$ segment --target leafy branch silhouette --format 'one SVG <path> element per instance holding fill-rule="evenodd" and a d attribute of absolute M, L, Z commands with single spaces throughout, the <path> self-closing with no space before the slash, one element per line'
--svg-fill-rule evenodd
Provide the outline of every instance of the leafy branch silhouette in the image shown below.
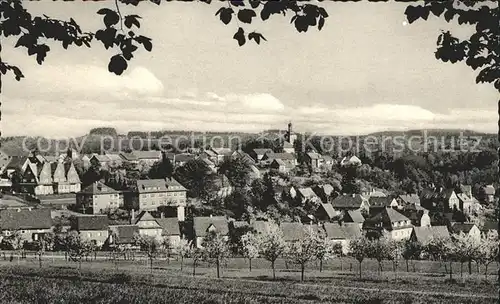
<path fill-rule="evenodd" d="M 137 51 L 141 45 L 146 51 L 151 52 L 153 47 L 152 39 L 148 37 L 137 33 L 141 25 L 141 16 L 134 14 L 122 16 L 120 5 L 128 5 L 137 6 L 142 2 L 150 2 L 160 6 L 162 0 L 114 0 L 114 7 L 104 8 L 97 11 L 98 16 L 102 16 L 104 27 L 94 32 L 83 32 L 78 23 L 72 18 L 68 21 L 54 19 L 47 16 L 33 16 L 24 8 L 22 0 L 14 0 L 0 2 L 0 35 L 6 37 L 19 36 L 15 48 L 22 47 L 26 49 L 29 56 L 35 56 L 37 63 L 41 65 L 50 51 L 50 47 L 43 40 L 51 40 L 60 42 L 64 49 L 68 49 L 69 45 L 80 47 L 84 46 L 90 48 L 95 39 L 107 49 L 116 49 L 117 53 L 110 58 L 108 65 L 108 70 L 117 75 L 122 75 Z M 265 21 L 274 15 L 286 15 L 288 11 L 293 13 L 291 20 L 298 32 L 306 32 L 311 27 L 317 26 L 320 31 L 323 26 L 328 15 L 325 9 L 314 4 L 288 0 L 270 1 L 251 0 L 247 1 L 239 0 L 230 0 L 215 13 L 224 25 L 228 25 L 234 20 L 237 24 L 237 30 L 233 37 L 240 47 L 251 40 L 258 44 L 267 40 L 262 34 L 254 30 L 247 33 L 241 23 L 245 26 L 250 25 L 259 15 L 261 20 Z M 18 81 L 25 77 L 22 71 L 16 66 L 4 61 L 0 57 L 0 73 L 4 75 L 8 72 L 12 72 Z M 211 4 L 212 0 L 198 0 L 202 3 Z"/>

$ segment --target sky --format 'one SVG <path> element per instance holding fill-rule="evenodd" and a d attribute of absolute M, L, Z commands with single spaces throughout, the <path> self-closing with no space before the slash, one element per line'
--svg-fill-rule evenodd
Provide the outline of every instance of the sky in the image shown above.
<path fill-rule="evenodd" d="M 138 50 L 122 77 L 107 72 L 108 61 L 115 53 L 94 42 L 91 49 L 71 47 L 66 50 L 54 43 L 42 67 L 23 49 L 14 48 L 15 40 L 4 39 L 2 60 L 20 67 L 26 78 L 19 82 L 10 77 L 3 77 L 1 130 L 3 136 L 24 135 L 58 138 L 85 135 L 92 127 L 115 127 L 118 132 L 160 130 L 227 131 L 258 132 L 265 129 L 285 127 L 290 120 L 297 131 L 341 135 L 364 134 L 377 131 L 428 128 L 457 128 L 496 133 L 498 92 L 490 84 L 475 84 L 476 72 L 462 63 L 454 64 L 444 63 L 435 59 L 436 40 L 441 30 L 449 29 L 458 35 L 465 35 L 470 29 L 443 21 L 435 17 L 409 25 L 404 20 L 405 3 L 358 3 L 322 2 L 329 15 L 322 31 L 312 28 L 306 33 L 298 33 L 290 22 L 291 16 L 274 16 L 266 22 L 259 21 L 245 27 L 246 31 L 259 31 L 268 39 L 259 45 L 252 42 L 240 47 L 232 37 L 238 27 L 234 22 L 224 26 L 214 14 L 222 4 L 215 1 L 211 4 L 168 2 L 158 6 L 148 3 L 122 8 L 122 14 L 134 13 L 142 16 L 140 33 L 153 39 L 153 51 Z M 101 7 L 112 7 L 112 3 L 45 1 L 25 2 L 25 7 L 33 14 L 76 20 L 84 30 L 96 30 L 104 26 L 101 17 L 95 13 Z"/>

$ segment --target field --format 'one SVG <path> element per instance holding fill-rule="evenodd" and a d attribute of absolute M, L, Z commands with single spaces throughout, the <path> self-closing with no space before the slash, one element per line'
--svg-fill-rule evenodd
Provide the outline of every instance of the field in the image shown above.
<path fill-rule="evenodd" d="M 242 259 L 231 259 L 223 269 L 221 279 L 217 279 L 214 267 L 201 262 L 193 278 L 191 261 L 184 261 L 182 272 L 180 261 L 155 260 L 152 272 L 146 259 L 139 258 L 134 261 L 119 260 L 116 264 L 102 256 L 96 260 L 82 263 L 82 271 L 78 272 L 76 263 L 66 262 L 62 256 L 44 257 L 41 269 L 37 259 L 28 255 L 28 259 L 0 260 L 0 297 L 4 303 L 208 303 L 402 303 L 497 303 L 498 291 L 496 265 L 492 265 L 488 281 L 484 281 L 483 268 L 479 274 L 474 264 L 472 268 L 473 272 L 470 276 L 465 264 L 462 278 L 458 262 L 454 266 L 454 280 L 450 281 L 443 264 L 419 260 L 407 273 L 405 264 L 400 265 L 398 273 L 392 272 L 392 264 L 385 262 L 383 273 L 377 273 L 377 262 L 368 260 L 363 263 L 362 279 L 359 279 L 358 262 L 348 259 L 338 260 L 328 261 L 320 272 L 314 261 L 306 270 L 306 280 L 301 282 L 298 267 L 287 267 L 282 260 L 277 263 L 277 279 L 273 281 L 268 261 L 258 260 L 252 262 L 252 272 L 248 268 L 248 262 Z"/>

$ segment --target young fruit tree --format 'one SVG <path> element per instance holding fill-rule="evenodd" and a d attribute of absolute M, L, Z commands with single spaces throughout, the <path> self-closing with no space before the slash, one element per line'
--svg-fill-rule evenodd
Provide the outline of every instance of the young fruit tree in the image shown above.
<path fill-rule="evenodd" d="M 375 259 L 378 263 L 378 271 L 380 277 L 382 270 L 383 272 L 383 266 L 382 264 L 383 260 L 388 259 L 390 252 L 389 244 L 389 240 L 383 237 L 381 237 L 381 238 L 369 241 L 369 243 L 367 253 L 367 257 Z"/>
<path fill-rule="evenodd" d="M 421 256 L 423 248 L 421 243 L 417 241 L 414 241 L 410 239 L 406 239 L 408 240 L 403 241 L 401 251 L 402 258 L 405 260 L 406 266 L 406 271 L 409 272 L 409 262 L 414 260 L 418 260 Z"/>
<path fill-rule="evenodd" d="M 364 259 L 368 257 L 368 253 L 370 249 L 371 246 L 370 241 L 363 237 L 359 237 L 355 239 L 354 239 L 349 242 L 349 249 L 350 255 L 356 259 L 358 261 L 359 265 L 359 277 L 361 280 L 362 276 L 362 263 Z"/>
<path fill-rule="evenodd" d="M 499 263 L 499 249 L 500 243 L 498 237 L 498 233 L 495 231 L 489 231 L 486 237 L 482 238 L 480 243 L 479 248 L 477 255 L 475 259 L 478 264 L 484 265 L 484 270 L 485 280 L 489 279 L 488 278 L 488 268 L 491 263 L 495 262 Z"/>
<path fill-rule="evenodd" d="M 177 243 L 177 245 L 175 249 L 177 254 L 180 258 L 181 260 L 180 267 L 181 273 L 183 270 L 184 258 L 188 258 L 191 249 L 192 243 L 187 240 L 183 238 Z"/>
<path fill-rule="evenodd" d="M 402 254 L 404 243 L 404 241 L 402 241 L 390 240 L 387 244 L 387 259 L 391 261 L 392 261 L 394 274 L 396 279 L 397 279 L 397 275 L 398 267 L 401 257 L 402 259 Z"/>
<path fill-rule="evenodd" d="M 207 261 L 216 265 L 217 274 L 217 278 L 220 278 L 220 268 L 221 264 L 229 258 L 231 254 L 229 243 L 227 239 L 222 234 L 218 233 L 209 233 L 203 240 L 204 253 L 204 257 Z"/>
<path fill-rule="evenodd" d="M 193 246 L 189 246 L 189 250 L 186 257 L 191 258 L 192 262 L 192 268 L 193 270 L 192 272 L 193 278 L 196 274 L 196 268 L 199 262 L 205 257 L 204 248 L 199 248 L 195 246 L 197 245 L 191 245 Z"/>
<path fill-rule="evenodd" d="M 252 269 L 252 260 L 259 257 L 259 240 L 258 236 L 254 233 L 250 232 L 248 232 L 242 236 L 240 242 L 241 242 L 241 246 L 240 251 L 244 258 L 248 259 L 249 263 L 249 270 L 251 273 Z"/>
<path fill-rule="evenodd" d="M 167 264 L 171 263 L 170 262 L 170 257 L 172 253 L 172 245 L 170 240 L 168 237 L 164 237 L 161 242 L 161 249 L 165 255 L 166 256 Z"/>
<path fill-rule="evenodd" d="M 272 270 L 273 278 L 274 279 L 276 278 L 275 271 L 275 263 L 278 258 L 282 257 L 286 254 L 288 245 L 285 241 L 283 234 L 278 225 L 271 223 L 268 230 L 261 235 L 259 245 L 259 255 L 270 262 Z"/>
<path fill-rule="evenodd" d="M 44 254 L 46 249 L 46 245 L 45 241 L 42 236 L 42 238 L 41 238 L 33 243 L 34 247 L 34 248 L 36 251 L 36 255 L 38 256 L 39 266 L 41 269 L 42 267 L 42 257 Z"/>
<path fill-rule="evenodd" d="M 134 236 L 134 244 L 140 247 L 140 250 L 147 255 L 149 261 L 150 267 L 150 272 L 152 276 L 153 270 L 153 262 L 157 257 L 160 252 L 161 248 L 161 244 L 160 243 L 155 237 L 151 236 L 145 236 L 137 234 L 135 235 Z"/>
<path fill-rule="evenodd" d="M 341 271 L 343 271 L 343 258 L 345 254 L 344 249 L 342 244 L 338 242 L 330 242 L 331 249 L 331 257 L 338 257 L 340 262 Z"/>
<path fill-rule="evenodd" d="M 305 227 L 306 231 L 303 238 L 297 241 L 293 242 L 290 246 L 288 250 L 288 256 L 292 261 L 294 263 L 300 265 L 301 273 L 301 281 L 304 281 L 305 268 L 308 262 L 316 258 L 319 244 L 322 242 L 317 233 Z"/>
<path fill-rule="evenodd" d="M 78 263 L 78 268 L 79 276 L 81 273 L 81 263 L 84 258 L 92 251 L 92 244 L 88 241 L 82 239 L 80 235 L 77 231 L 69 231 L 66 236 L 64 242 L 69 259 Z"/>
<path fill-rule="evenodd" d="M 331 240 L 329 240 L 322 235 L 319 235 L 319 238 L 317 243 L 315 257 L 319 262 L 319 269 L 321 273 L 323 269 L 323 262 L 332 259 L 336 253 L 335 254 L 335 249 L 339 244 L 341 248 L 341 244 L 334 242 Z"/>
<path fill-rule="evenodd" d="M 454 241 L 454 245 L 456 258 L 460 263 L 460 275 L 463 279 L 463 264 L 467 262 L 470 264 L 473 258 L 477 256 L 480 248 L 480 241 L 470 235 L 461 232 L 461 233 L 453 237 Z M 469 267 L 469 271 L 471 272 L 471 267 Z"/>

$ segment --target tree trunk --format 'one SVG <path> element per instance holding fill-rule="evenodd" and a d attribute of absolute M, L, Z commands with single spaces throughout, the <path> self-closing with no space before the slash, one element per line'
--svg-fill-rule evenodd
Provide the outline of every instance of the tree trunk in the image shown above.
<path fill-rule="evenodd" d="M 271 264 L 272 268 L 273 279 L 274 281 L 276 277 L 275 274 L 275 261 L 273 261 L 271 262 L 272 266 Z"/>
<path fill-rule="evenodd" d="M 220 262 L 218 258 L 217 258 L 216 262 L 217 274 L 217 278 L 220 278 Z"/>
<path fill-rule="evenodd" d="M 361 266 L 362 262 L 360 260 L 359 262 L 359 279 L 363 278 L 362 277 L 362 267 Z"/>
<path fill-rule="evenodd" d="M 42 257 L 40 253 L 39 256 L 39 267 L 42 268 Z"/>
<path fill-rule="evenodd" d="M 488 278 L 488 266 L 490 265 L 486 264 L 485 265 L 485 273 L 484 271 L 485 276 L 485 280 L 489 279 Z"/>
<path fill-rule="evenodd" d="M 409 272 L 409 260 L 406 260 L 406 271 Z"/>
<path fill-rule="evenodd" d="M 151 256 L 150 261 L 150 272 L 152 276 L 153 273 L 153 259 Z"/>
<path fill-rule="evenodd" d="M 449 264 L 450 268 L 449 275 L 449 279 L 452 280 L 452 272 L 453 274 L 452 267 L 452 263 L 454 262 L 450 261 Z"/>
<path fill-rule="evenodd" d="M 183 257 L 181 254 L 181 269 L 180 269 L 182 273 L 183 269 Z"/>
<path fill-rule="evenodd" d="M 193 258 L 193 278 L 196 274 L 196 262 Z"/>
<path fill-rule="evenodd" d="M 249 270 L 251 273 L 252 269 L 252 260 L 253 259 L 249 258 Z"/>
<path fill-rule="evenodd" d="M 472 262 L 470 259 L 468 262 L 468 270 L 470 276 L 472 273 Z"/>
<path fill-rule="evenodd" d="M 320 259 L 319 264 L 319 271 L 322 272 L 323 264 L 323 259 Z"/>
<path fill-rule="evenodd" d="M 305 264 L 301 264 L 301 282 L 305 281 L 304 280 Z"/>
<path fill-rule="evenodd" d="M 460 262 L 460 273 L 461 271 L 460 276 L 462 279 L 463 277 L 463 262 Z"/>

